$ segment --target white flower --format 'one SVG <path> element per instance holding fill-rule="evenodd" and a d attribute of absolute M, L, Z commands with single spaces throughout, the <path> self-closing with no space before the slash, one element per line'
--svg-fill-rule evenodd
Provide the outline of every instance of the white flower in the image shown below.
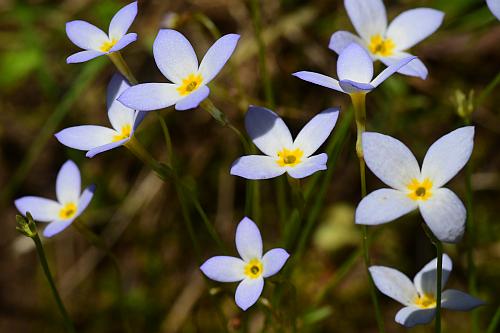
<path fill-rule="evenodd" d="M 257 301 L 262 292 L 264 284 L 264 279 L 274 275 L 278 273 L 284 265 L 290 255 L 284 249 L 276 248 L 268 251 L 262 256 L 263 248 L 261 235 L 258 228 L 253 221 L 245 216 L 238 225 L 236 232 L 236 246 L 241 258 L 226 256 L 218 256 L 208 259 L 200 268 L 205 275 L 211 279 L 220 282 L 236 282 L 241 281 L 236 289 L 235 298 L 236 303 L 241 309 L 246 310 Z"/>
<path fill-rule="evenodd" d="M 436 237 L 445 242 L 459 242 L 464 232 L 466 213 L 465 207 L 455 193 L 443 186 L 460 171 L 470 158 L 473 148 L 474 127 L 468 126 L 458 129 L 440 138 L 429 149 L 424 159 L 421 170 L 416 159 L 409 149 L 401 142 L 389 136 L 371 132 L 363 133 L 362 140 L 364 156 L 367 165 L 374 174 L 392 189 L 381 189 L 368 194 L 357 206 L 355 219 L 357 224 L 374 225 L 389 222 L 418 208 L 422 214 L 423 218 Z"/>
<path fill-rule="evenodd" d="M 491 12 L 500 20 L 500 0 L 486 0 L 488 6 Z"/>
<path fill-rule="evenodd" d="M 40 222 L 49 222 L 49 224 L 44 230 L 43 235 L 46 237 L 51 237 L 67 228 L 76 218 L 82 214 L 92 199 L 95 188 L 92 184 L 81 193 L 81 179 L 80 172 L 76 164 L 69 159 L 61 168 L 57 176 L 56 187 L 57 201 L 40 197 L 30 196 L 23 197 L 15 200 L 15 205 L 19 212 L 24 215 L 28 212 L 32 215 L 33 219 Z"/>
<path fill-rule="evenodd" d="M 436 310 L 437 264 L 437 257 L 423 267 L 416 275 L 413 282 L 405 275 L 399 271 L 392 268 L 381 266 L 371 266 L 369 270 L 377 288 L 384 294 L 404 305 L 405 307 L 399 310 L 394 320 L 405 327 L 411 327 L 421 324 L 426 324 L 432 321 L 435 315 Z M 461 311 L 467 311 L 484 304 L 484 302 L 461 291 L 453 289 L 443 290 L 441 296 L 441 307 L 452 310 Z M 452 263 L 450 258 L 445 253 L 442 258 L 443 260 L 442 281 L 441 285 L 443 289 L 452 270 Z"/>
<path fill-rule="evenodd" d="M 409 49 L 436 31 L 442 23 L 444 16 L 444 12 L 428 8 L 418 8 L 405 11 L 398 16 L 387 26 L 387 19 L 386 10 L 381 0 L 344 0 L 345 7 L 353 25 L 360 37 L 346 31 L 339 31 L 334 33 L 330 40 L 329 48 L 340 54 L 350 43 L 354 42 L 364 47 L 370 54 L 373 60 L 381 60 L 385 65 L 390 66 L 411 55 L 405 51 Z M 417 59 L 397 71 L 402 74 L 426 78 L 428 73 L 427 69 L 421 61 Z"/>

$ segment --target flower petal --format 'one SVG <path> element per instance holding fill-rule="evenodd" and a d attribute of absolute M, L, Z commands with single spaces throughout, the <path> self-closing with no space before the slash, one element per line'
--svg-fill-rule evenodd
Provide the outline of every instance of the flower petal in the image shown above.
<path fill-rule="evenodd" d="M 391 189 L 379 189 L 369 194 L 363 198 L 356 209 L 355 218 L 355 224 L 372 225 L 376 225 L 390 222 L 416 209 L 418 205 L 416 201 L 412 200 L 402 191 Z"/>
<path fill-rule="evenodd" d="M 443 22 L 444 14 L 443 12 L 433 9 L 427 8 L 416 8 L 403 12 L 392 21 L 387 29 L 386 37 L 392 39 L 395 45 L 395 51 L 402 51 L 410 48 L 424 39 L 436 31 Z"/>
<path fill-rule="evenodd" d="M 248 133 L 255 145 L 264 153 L 269 156 L 277 158 L 280 151 L 285 148 L 291 148 L 293 144 L 292 136 L 288 128 L 282 119 L 274 112 L 266 108 L 254 106 L 250 106 L 245 117 L 245 126 Z"/>
<path fill-rule="evenodd" d="M 398 73 L 405 75 L 418 77 L 424 80 L 427 78 L 428 71 L 426 67 L 420 59 L 416 58 L 408 63 L 402 67 L 398 69 Z M 402 59 L 412 56 L 411 54 L 404 52 L 397 52 L 389 57 L 380 57 L 380 60 L 387 66 L 393 66 L 397 64 Z"/>
<path fill-rule="evenodd" d="M 300 163 L 293 167 L 287 167 L 287 172 L 292 178 L 296 178 L 298 179 L 306 177 L 318 171 L 324 170 L 328 169 L 326 165 L 328 157 L 326 153 L 323 153 L 306 158 Z"/>
<path fill-rule="evenodd" d="M 200 103 L 205 99 L 207 98 L 210 92 L 209 88 L 206 86 L 201 86 L 196 90 L 183 98 L 175 104 L 175 109 L 179 111 L 182 111 L 190 109 L 197 108 Z"/>
<path fill-rule="evenodd" d="M 437 257 L 428 263 L 418 272 L 414 278 L 414 284 L 416 288 L 420 295 L 428 294 L 432 295 L 436 295 L 437 268 Z M 452 270 L 453 265 L 451 260 L 447 254 L 443 254 L 442 259 L 442 265 L 443 269 L 442 274 L 442 288 L 444 287 Z"/>
<path fill-rule="evenodd" d="M 443 291 L 442 296 L 442 307 L 452 310 L 461 311 L 468 311 L 472 309 L 485 304 L 482 300 L 476 298 L 464 292 L 458 290 L 452 289 L 447 290 Z"/>
<path fill-rule="evenodd" d="M 231 175 L 239 176 L 248 179 L 258 180 L 259 179 L 268 179 L 276 177 L 281 175 L 285 173 L 286 169 L 278 165 L 276 159 L 268 156 L 256 155 L 249 155 L 238 158 L 231 167 L 230 172 Z"/>
<path fill-rule="evenodd" d="M 396 189 L 406 191 L 408 185 L 412 179 L 420 177 L 420 172 L 418 163 L 414 156 L 411 152 L 403 143 L 396 139 L 389 136 L 373 132 L 364 132 L 362 136 L 362 143 L 365 162 L 372 172 L 381 180 L 386 184 Z"/>
<path fill-rule="evenodd" d="M 134 110 L 149 111 L 165 108 L 176 104 L 182 97 L 177 90 L 177 85 L 169 83 L 147 83 L 143 84 L 139 84 L 131 87 L 119 96 L 118 100 L 126 106 Z"/>
<path fill-rule="evenodd" d="M 199 69 L 199 74 L 201 74 L 204 84 L 207 84 L 217 75 L 233 53 L 240 37 L 240 35 L 234 34 L 227 34 L 218 39 L 210 48 L 205 55 L 201 62 Z"/>
<path fill-rule="evenodd" d="M 274 275 L 278 273 L 282 268 L 285 264 L 290 255 L 287 251 L 281 248 L 275 248 L 265 253 L 262 259 L 263 267 L 263 277 L 266 278 Z"/>
<path fill-rule="evenodd" d="M 435 308 L 426 309 L 422 309 L 418 307 L 414 306 L 410 306 L 402 308 L 396 315 L 395 321 L 400 324 L 408 328 L 415 327 L 413 326 L 430 323 L 433 319 L 435 315 Z"/>
<path fill-rule="evenodd" d="M 349 80 L 361 83 L 370 83 L 373 76 L 373 61 L 369 54 L 365 48 L 356 43 L 352 43 L 344 49 L 339 55 L 337 63 L 337 75 L 340 80 Z"/>
<path fill-rule="evenodd" d="M 443 242 L 451 243 L 455 243 L 461 240 L 465 229 L 466 209 L 461 201 L 454 192 L 446 188 L 438 188 L 432 190 L 432 196 L 427 200 L 420 203 L 419 207 L 423 218 L 435 236 Z"/>
<path fill-rule="evenodd" d="M 108 117 L 111 124 L 116 131 L 121 132 L 122 128 L 127 125 L 131 126 L 131 128 L 134 123 L 136 111 L 132 109 L 127 107 L 116 99 L 126 90 L 132 86 L 119 74 L 115 74 L 112 78 L 108 85 L 107 90 L 107 99 Z"/>
<path fill-rule="evenodd" d="M 305 71 L 302 71 L 291 74 L 303 80 L 331 89 L 341 92 L 343 91 L 339 84 L 338 80 L 337 80 L 325 75 L 313 72 Z"/>
<path fill-rule="evenodd" d="M 135 33 L 129 33 L 125 35 L 111 48 L 108 53 L 110 53 L 118 51 L 124 48 L 131 43 L 137 40 L 137 34 Z"/>
<path fill-rule="evenodd" d="M 216 256 L 211 258 L 204 262 L 200 268 L 205 275 L 209 278 L 216 281 L 221 282 L 236 282 L 245 279 L 244 270 L 245 262 L 239 258 L 227 256 Z"/>
<path fill-rule="evenodd" d="M 304 126 L 295 139 L 293 145 L 294 148 L 300 148 L 306 157 L 312 155 L 326 140 L 335 126 L 339 115 L 339 108 L 329 108 L 316 115 Z"/>
<path fill-rule="evenodd" d="M 418 58 L 414 56 L 410 56 L 400 60 L 397 62 L 391 65 L 382 71 L 371 83 L 374 87 L 376 87 L 396 72 L 410 63 L 415 61 Z"/>
<path fill-rule="evenodd" d="M 74 44 L 83 49 L 90 50 L 100 51 L 102 44 L 108 41 L 108 37 L 102 30 L 87 22 L 78 20 L 66 23 L 66 32 L 69 38 Z"/>
<path fill-rule="evenodd" d="M 362 46 L 364 45 L 363 40 L 357 36 L 347 31 L 338 31 L 331 35 L 329 44 L 329 48 L 338 54 L 339 54 L 348 46 L 352 43 L 356 43 Z"/>
<path fill-rule="evenodd" d="M 115 14 L 110 23 L 109 28 L 109 38 L 119 40 L 125 35 L 132 24 L 137 14 L 138 9 L 137 6 L 137 1 L 127 5 L 122 8 Z"/>
<path fill-rule="evenodd" d="M 105 54 L 106 53 L 100 52 L 102 51 L 88 50 L 84 50 L 86 51 L 81 51 L 71 55 L 66 59 L 67 64 L 75 63 L 79 63 L 84 62 Z"/>
<path fill-rule="evenodd" d="M 462 169 L 469 159 L 472 153 L 474 142 L 474 126 L 466 126 L 453 131 L 445 135 L 432 144 L 425 156 L 422 167 L 422 177 L 427 177 L 431 179 L 435 187 L 440 187 L 447 183 L 452 178 Z"/>
<path fill-rule="evenodd" d="M 75 218 L 72 218 L 67 220 L 61 221 L 59 220 L 49 223 L 43 232 L 44 237 L 49 238 L 61 232 L 71 225 Z"/>
<path fill-rule="evenodd" d="M 259 230 L 256 224 L 252 220 L 245 216 L 239 223 L 237 227 L 235 241 L 238 252 L 243 260 L 247 262 L 253 259 L 262 259 L 262 238 Z"/>
<path fill-rule="evenodd" d="M 247 278 L 242 281 L 238 286 L 236 290 L 235 297 L 236 304 L 244 311 L 245 311 L 250 307 L 257 301 L 261 294 L 263 289 L 264 283 L 264 279 L 261 277 L 254 279 Z"/>
<path fill-rule="evenodd" d="M 404 305 L 411 305 L 418 295 L 416 290 L 411 280 L 406 275 L 395 269 L 383 266 L 370 266 L 369 270 L 374 283 L 380 292 Z"/>
<path fill-rule="evenodd" d="M 374 89 L 375 87 L 368 83 L 362 83 L 356 82 L 349 80 L 342 80 L 338 82 L 340 83 L 339 84 L 342 89 L 342 91 L 348 94 L 357 93 L 367 93 Z"/>
<path fill-rule="evenodd" d="M 491 12 L 500 20 L 500 1 L 496 0 L 486 0 L 488 6 Z"/>
<path fill-rule="evenodd" d="M 190 74 L 195 74 L 198 70 L 198 61 L 193 48 L 189 41 L 180 33 L 174 30 L 168 29 L 161 29 L 156 38 L 153 45 L 153 52 L 156 64 L 165 77 L 171 81 L 179 84 Z"/>
<path fill-rule="evenodd" d="M 383 2 L 380 0 L 372 0 L 368 1 L 364 0 L 345 0 L 344 2 L 347 12 L 354 27 L 360 36 L 366 41 L 370 41 L 371 36 L 378 34 L 384 36 L 386 31 L 387 23 L 386 11 Z"/>
<path fill-rule="evenodd" d="M 93 197 L 95 190 L 95 185 L 91 185 L 86 188 L 85 189 L 79 199 L 78 206 L 78 210 L 76 216 L 75 214 L 75 218 L 81 215 L 86 208 L 87 208 L 91 201 Z"/>
<path fill-rule="evenodd" d="M 40 197 L 32 196 L 26 196 L 18 199 L 14 202 L 17 209 L 22 215 L 26 216 L 26 213 L 29 212 L 32 216 L 34 220 L 41 222 L 50 222 L 56 220 L 58 216 L 61 206 L 58 202 L 48 199 Z"/>
<path fill-rule="evenodd" d="M 57 176 L 56 185 L 56 193 L 58 201 L 62 204 L 70 203 L 71 202 L 75 204 L 78 202 L 81 192 L 81 178 L 80 171 L 77 165 L 73 161 L 69 160 L 64 163 L 59 172 Z"/>
<path fill-rule="evenodd" d="M 111 143 L 113 141 L 113 137 L 118 134 L 116 131 L 106 127 L 90 125 L 84 125 L 82 126 L 78 126 L 67 128 L 55 134 L 55 136 L 59 142 L 68 147 L 75 149 L 87 151 L 97 147 Z"/>
<path fill-rule="evenodd" d="M 100 146 L 94 148 L 89 150 L 86 154 L 86 157 L 91 158 L 92 158 L 98 154 L 118 147 L 123 145 L 131 139 L 129 138 L 125 138 L 125 139 L 113 142 Z"/>

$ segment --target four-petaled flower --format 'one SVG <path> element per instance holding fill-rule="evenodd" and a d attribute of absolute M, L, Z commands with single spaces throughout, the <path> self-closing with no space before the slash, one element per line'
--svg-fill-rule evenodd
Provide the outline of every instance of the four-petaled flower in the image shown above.
<path fill-rule="evenodd" d="M 296 72 L 293 75 L 303 80 L 331 89 L 348 94 L 361 93 L 367 93 L 374 89 L 389 77 L 396 72 L 402 67 L 415 60 L 415 56 L 407 57 L 396 62 L 382 71 L 376 78 L 372 80 L 373 76 L 373 63 L 370 56 L 364 48 L 355 43 L 351 43 L 350 45 L 343 49 L 339 56 L 337 63 L 337 73 L 339 80 L 330 77 L 325 75 L 313 72 L 305 71 Z"/>
<path fill-rule="evenodd" d="M 173 83 L 147 83 L 134 86 L 128 89 L 119 97 L 119 101 L 129 107 L 137 110 L 148 111 L 160 109 L 175 105 L 175 110 L 185 110 L 197 107 L 209 94 L 209 89 L 207 85 L 220 71 L 232 54 L 240 37 L 236 34 L 229 34 L 220 38 L 210 47 L 199 66 L 197 57 L 190 42 L 180 33 L 174 30 L 161 29 L 154 42 L 153 51 L 156 64 L 164 76 Z"/>
<path fill-rule="evenodd" d="M 245 216 L 237 226 L 235 241 L 238 252 L 241 258 L 226 256 L 216 256 L 207 260 L 200 268 L 205 275 L 211 279 L 220 282 L 236 282 L 241 281 L 236 289 L 235 298 L 236 303 L 241 309 L 246 310 L 256 302 L 261 294 L 264 286 L 264 279 L 277 274 L 282 268 L 290 255 L 283 249 L 279 248 L 271 249 L 262 256 L 263 248 L 261 234 L 255 223 Z"/>
<path fill-rule="evenodd" d="M 418 208 L 426 223 L 432 231 L 441 241 L 454 243 L 460 240 L 464 232 L 466 213 L 465 207 L 455 193 L 443 186 L 460 171 L 470 158 L 473 148 L 474 127 L 468 126 L 453 131 L 437 140 L 429 149 L 424 159 L 421 170 L 416 159 L 409 149 L 401 142 L 389 136 L 371 132 L 363 132 L 362 141 L 364 156 L 367 165 L 375 175 L 393 189 L 380 189 L 371 193 L 360 202 L 356 210 L 355 219 L 357 224 L 374 225 L 389 222 Z"/>
<path fill-rule="evenodd" d="M 266 179 L 279 176 L 287 172 L 292 178 L 304 178 L 317 171 L 328 169 L 326 164 L 328 157 L 326 153 L 311 156 L 326 140 L 335 126 L 339 112 L 337 108 L 330 108 L 313 117 L 304 127 L 293 141 L 290 131 L 282 119 L 273 111 L 260 107 L 251 106 L 245 117 L 245 124 L 247 131 L 255 145 L 267 156 L 255 155 L 243 156 L 236 160 L 231 167 L 230 174 L 250 179 Z"/>
<path fill-rule="evenodd" d="M 386 10 L 381 0 L 344 0 L 345 7 L 353 25 L 360 37 L 346 31 L 339 31 L 334 33 L 330 40 L 329 48 L 339 54 L 351 43 L 354 42 L 364 47 L 370 54 L 373 60 L 381 60 L 385 65 L 390 66 L 411 55 L 405 51 L 435 32 L 442 23 L 444 16 L 444 12 L 428 8 L 411 9 L 400 14 L 387 27 L 387 19 Z M 425 79 L 428 73 L 427 69 L 423 63 L 417 59 L 398 70 L 399 73 L 412 76 L 417 76 Z"/>
<path fill-rule="evenodd" d="M 108 117 L 113 128 L 91 125 L 78 126 L 67 128 L 54 135 L 62 144 L 71 148 L 87 151 L 86 156 L 91 158 L 98 154 L 126 144 L 131 138 L 144 116 L 144 112 L 135 111 L 126 107 L 116 99 L 125 90 L 131 86 L 124 78 L 117 74 L 113 76 L 108 86 L 107 96 L 108 112 Z"/>
<path fill-rule="evenodd" d="M 432 321 L 435 315 L 436 310 L 437 264 L 437 257 L 423 267 L 416 275 L 413 282 L 405 275 L 399 271 L 392 268 L 381 266 L 371 266 L 369 270 L 376 286 L 382 293 L 397 301 L 405 306 L 396 314 L 395 321 L 406 327 L 411 327 L 421 324 L 426 324 Z M 461 291 L 453 289 L 449 289 L 442 292 L 441 303 L 442 308 L 459 311 L 467 311 L 484 304 L 484 302 Z M 443 289 L 447 281 L 452 268 L 452 261 L 445 253 L 442 258 L 443 260 L 442 281 L 441 285 Z"/>
<path fill-rule="evenodd" d="M 61 168 L 57 176 L 56 185 L 56 189 L 57 201 L 40 197 L 32 196 L 23 197 L 15 200 L 15 205 L 19 212 L 24 215 L 28 212 L 32 215 L 34 220 L 41 222 L 51 222 L 44 230 L 43 235 L 46 237 L 51 237 L 67 228 L 86 208 L 92 199 L 95 188 L 92 184 L 81 193 L 81 177 L 80 172 L 76 164 L 69 159 Z"/>
<path fill-rule="evenodd" d="M 93 25 L 87 22 L 79 20 L 68 22 L 66 25 L 66 32 L 70 40 L 76 45 L 85 50 L 74 54 L 67 58 L 67 63 L 79 63 L 87 61 L 97 57 L 103 55 L 118 51 L 122 49 L 137 39 L 137 33 L 127 33 L 137 14 L 137 2 L 133 2 L 119 10 L 112 19 L 109 26 L 109 31 L 108 35 L 100 29 Z"/>
<path fill-rule="evenodd" d="M 500 0 L 486 0 L 488 6 L 490 10 L 497 19 L 500 20 Z"/>

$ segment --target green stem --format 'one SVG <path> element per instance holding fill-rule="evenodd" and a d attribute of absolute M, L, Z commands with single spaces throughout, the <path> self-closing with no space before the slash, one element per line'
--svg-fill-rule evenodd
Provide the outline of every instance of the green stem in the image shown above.
<path fill-rule="evenodd" d="M 166 164 L 171 167 L 172 167 L 172 160 L 173 154 L 172 143 L 169 130 L 164 119 L 159 112 L 153 112 L 156 114 L 161 126 L 165 142 L 166 149 L 167 155 L 167 160 Z"/>
<path fill-rule="evenodd" d="M 477 107 L 483 104 L 484 100 L 493 92 L 495 87 L 499 84 L 500 84 L 500 71 L 482 92 L 479 96 L 477 100 L 476 107 Z"/>
<path fill-rule="evenodd" d="M 498 307 L 488 327 L 487 332 L 488 333 L 494 333 L 500 321 L 500 307 Z"/>
<path fill-rule="evenodd" d="M 109 59 L 110 59 L 118 70 L 132 85 L 136 85 L 138 82 L 127 64 L 119 51 L 117 51 L 108 54 Z"/>
<path fill-rule="evenodd" d="M 163 165 L 153 158 L 140 142 L 133 135 L 128 142 L 124 144 L 134 155 L 146 165 L 148 165 L 158 176 L 160 178 L 164 181 L 168 181 L 172 176 L 172 172 L 171 168 L 167 167 L 168 166 Z"/>
<path fill-rule="evenodd" d="M 441 241 L 435 236 L 424 222 L 422 225 L 426 234 L 436 249 L 437 261 L 436 294 L 436 306 L 435 329 L 435 333 L 441 333 L 441 311 L 442 277 L 442 263 L 443 249 Z"/>

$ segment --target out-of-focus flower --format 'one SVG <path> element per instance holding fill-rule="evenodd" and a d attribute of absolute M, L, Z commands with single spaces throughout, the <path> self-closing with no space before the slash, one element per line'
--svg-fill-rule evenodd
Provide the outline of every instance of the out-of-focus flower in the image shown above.
<path fill-rule="evenodd" d="M 328 157 L 326 153 L 311 156 L 326 140 L 335 126 L 339 112 L 337 108 L 330 108 L 320 113 L 310 120 L 304 127 L 294 141 L 287 126 L 277 114 L 270 110 L 260 107 L 251 106 L 245 117 L 245 125 L 248 133 L 257 147 L 268 156 L 256 155 L 244 156 L 235 161 L 230 170 L 230 174 L 250 179 L 266 179 L 279 176 L 287 172 L 292 178 L 304 178 L 317 171 L 328 169 L 326 164 Z"/>
<path fill-rule="evenodd" d="M 416 325 L 429 323 L 433 320 L 436 311 L 437 263 L 437 257 L 423 267 L 416 275 L 413 282 L 405 275 L 396 269 L 382 266 L 371 266 L 369 270 L 376 286 L 382 293 L 397 301 L 405 306 L 396 314 L 395 321 L 406 327 L 412 327 Z M 484 304 L 482 301 L 461 291 L 453 289 L 449 289 L 442 292 L 441 307 L 452 310 L 463 311 L 467 311 Z M 452 269 L 452 261 L 445 253 L 442 258 L 443 259 L 442 282 L 441 286 L 444 288 Z"/>
<path fill-rule="evenodd" d="M 137 1 L 124 7 L 117 12 L 110 22 L 108 35 L 95 26 L 87 22 L 79 20 L 68 22 L 66 25 L 66 32 L 70 40 L 76 45 L 85 50 L 74 54 L 67 58 L 67 63 L 79 63 L 87 61 L 97 57 L 103 55 L 118 51 L 122 49 L 137 39 L 137 33 L 127 33 L 137 14 Z"/>
<path fill-rule="evenodd" d="M 108 112 L 108 117 L 113 128 L 91 125 L 78 126 L 67 128 L 55 134 L 56 138 L 64 145 L 72 148 L 87 151 L 86 156 L 91 158 L 98 154 L 126 144 L 134 134 L 136 129 L 144 117 L 144 112 L 135 111 L 125 106 L 115 99 L 125 90 L 131 86 L 121 75 L 115 74 L 108 86 L 107 96 Z"/>
<path fill-rule="evenodd" d="M 161 29 L 153 43 L 153 52 L 156 64 L 164 76 L 173 83 L 148 83 L 136 85 L 128 89 L 117 99 L 130 108 L 143 111 L 148 111 L 160 109 L 175 105 L 175 110 L 185 110 L 195 108 L 210 94 L 207 85 L 220 71 L 232 54 L 240 37 L 236 34 L 229 34 L 220 38 L 210 47 L 199 66 L 197 57 L 190 42 L 179 32 L 169 29 Z"/>
<path fill-rule="evenodd" d="M 488 6 L 490 10 L 499 21 L 500 19 L 500 0 L 486 0 Z"/>
<path fill-rule="evenodd" d="M 337 63 L 337 73 L 339 80 L 330 77 L 325 75 L 313 72 L 305 71 L 296 72 L 293 75 L 303 80 L 328 88 L 341 92 L 349 94 L 358 93 L 366 93 L 371 91 L 402 67 L 415 60 L 416 56 L 411 56 L 400 59 L 392 64 L 379 74 L 376 78 L 372 80 L 373 76 L 373 63 L 371 57 L 363 47 L 355 43 L 352 43 L 341 51 Z"/>
<path fill-rule="evenodd" d="M 238 252 L 241 258 L 226 256 L 216 256 L 207 260 L 200 268 L 205 275 L 211 279 L 220 282 L 236 282 L 241 281 L 236 289 L 235 298 L 236 304 L 245 311 L 257 301 L 262 292 L 264 284 L 264 279 L 277 274 L 290 256 L 284 249 L 276 248 L 268 251 L 262 256 L 263 248 L 261 234 L 255 223 L 245 216 L 240 222 L 237 227 L 235 241 Z"/>
<path fill-rule="evenodd" d="M 363 133 L 362 142 L 365 161 L 370 170 L 391 189 L 379 189 L 366 196 L 359 204 L 356 210 L 355 218 L 356 224 L 377 225 L 391 221 L 418 208 L 424 220 L 436 237 L 445 242 L 455 243 L 460 240 L 464 232 L 466 213 L 465 207 L 455 193 L 443 186 L 460 171 L 470 158 L 473 148 L 474 126 L 466 126 L 453 131 L 440 138 L 429 148 L 423 162 L 421 170 L 416 159 L 409 149 L 401 142 L 389 136 L 371 132 Z"/>
<path fill-rule="evenodd" d="M 345 0 L 344 3 L 348 14 L 355 29 L 360 37 L 346 31 L 338 31 L 331 36 L 329 48 L 339 54 L 351 43 L 354 42 L 364 47 L 370 53 L 372 60 L 381 60 L 385 65 L 390 66 L 411 55 L 405 51 L 409 49 L 436 31 L 442 23 L 444 16 L 443 12 L 428 8 L 418 8 L 405 11 L 395 18 L 388 26 L 386 11 L 382 0 Z M 402 74 L 421 77 L 423 79 L 427 78 L 428 71 L 424 64 L 418 59 L 397 70 Z"/>
<path fill-rule="evenodd" d="M 48 226 L 44 229 L 43 235 L 46 237 L 51 237 L 67 228 L 76 218 L 82 214 L 90 202 L 94 194 L 95 186 L 92 185 L 88 187 L 81 194 L 81 177 L 80 172 L 76 164 L 69 159 L 61 168 L 57 176 L 56 185 L 56 189 L 57 201 L 40 197 L 32 196 L 26 196 L 15 200 L 15 205 L 19 212 L 25 216 L 28 212 L 32 215 L 34 220 L 41 222 L 49 222 Z"/>

